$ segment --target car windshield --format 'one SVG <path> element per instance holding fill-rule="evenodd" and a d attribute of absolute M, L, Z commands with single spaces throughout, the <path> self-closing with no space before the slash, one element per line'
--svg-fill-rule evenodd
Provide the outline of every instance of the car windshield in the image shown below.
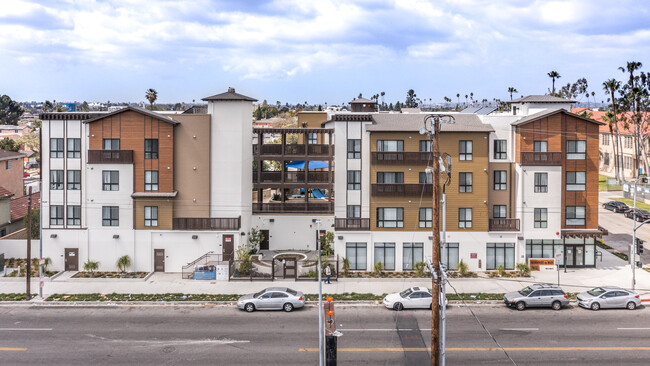
<path fill-rule="evenodd" d="M 298 295 L 297 294 L 297 291 L 296 291 L 292 289 L 287 288 L 286 292 L 294 296 Z"/>
<path fill-rule="evenodd" d="M 263 290 L 259 292 L 254 294 L 254 298 L 256 298 L 260 296 L 266 292 L 266 290 Z"/>
<path fill-rule="evenodd" d="M 599 296 L 607 291 L 603 289 L 599 287 L 600 288 L 595 288 L 591 290 L 590 290 L 586 292 L 592 296 Z"/>
<path fill-rule="evenodd" d="M 407 289 L 401 292 L 400 295 L 403 298 L 405 298 L 409 296 L 413 291 L 409 288 L 410 289 Z"/>
<path fill-rule="evenodd" d="M 529 287 L 526 287 L 519 291 L 518 291 L 521 295 L 526 296 L 527 296 L 534 290 Z"/>

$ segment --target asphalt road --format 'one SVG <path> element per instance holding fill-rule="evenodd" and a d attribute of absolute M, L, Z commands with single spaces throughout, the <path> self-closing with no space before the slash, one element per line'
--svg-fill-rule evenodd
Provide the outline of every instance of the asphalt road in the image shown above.
<path fill-rule="evenodd" d="M 621 213 L 616 213 L 602 208 L 602 204 L 618 197 L 623 197 L 621 193 L 601 192 L 599 199 L 599 225 L 608 230 L 609 234 L 603 237 L 606 244 L 611 246 L 624 253 L 629 254 L 629 246 L 632 241 L 633 223 L 632 219 L 627 218 Z M 646 264 L 650 264 L 650 224 L 645 224 L 637 230 L 637 236 L 644 241 L 644 252 L 641 256 L 641 261 Z"/>
<path fill-rule="evenodd" d="M 1 306 L 0 311 L 0 365 L 317 365 L 317 312 L 313 306 L 290 313 L 278 312 L 243 313 L 231 306 L 193 307 L 182 306 L 88 307 L 19 307 Z M 573 307 L 559 311 L 532 308 L 522 312 L 499 306 L 472 306 L 477 316 L 518 365 L 536 365 L 583 364 L 598 365 L 647 364 L 650 357 L 650 316 L 650 309 L 590 311 Z M 336 308 L 337 324 L 343 336 L 339 338 L 338 365 L 429 365 L 430 314 L 427 310 L 389 311 L 379 306 L 340 306 Z M 511 363 L 464 307 L 450 306 L 448 313 L 448 365 L 506 365 Z"/>

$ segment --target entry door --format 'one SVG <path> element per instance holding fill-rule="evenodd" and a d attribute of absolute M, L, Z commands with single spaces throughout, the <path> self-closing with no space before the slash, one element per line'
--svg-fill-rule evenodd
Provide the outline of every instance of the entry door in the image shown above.
<path fill-rule="evenodd" d="M 572 246 L 566 246 L 565 249 L 566 249 L 565 258 L 566 262 L 566 266 L 574 266 L 575 261 L 574 254 L 574 247 Z"/>
<path fill-rule="evenodd" d="M 78 248 L 66 248 L 65 251 L 65 271 L 77 271 L 79 270 L 78 263 Z"/>
<path fill-rule="evenodd" d="M 264 238 L 260 244 L 260 250 L 268 250 L 269 248 L 269 236 L 270 238 L 269 230 L 260 230 Z"/>
<path fill-rule="evenodd" d="M 228 261 L 232 259 L 234 247 L 234 235 L 223 235 L 222 244 L 222 256 L 224 261 Z"/>
<path fill-rule="evenodd" d="M 165 250 L 163 249 L 154 249 L 154 272 L 164 272 L 165 270 Z"/>
<path fill-rule="evenodd" d="M 584 266 L 584 248 L 581 246 L 575 246 L 574 249 L 575 256 L 574 265 L 577 266 Z"/>

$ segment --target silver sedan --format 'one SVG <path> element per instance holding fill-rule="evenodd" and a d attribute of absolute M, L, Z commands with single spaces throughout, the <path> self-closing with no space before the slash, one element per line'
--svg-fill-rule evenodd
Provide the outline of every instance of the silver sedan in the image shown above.
<path fill-rule="evenodd" d="M 577 297 L 577 301 L 579 306 L 593 310 L 598 310 L 601 308 L 626 308 L 630 310 L 634 310 L 641 305 L 640 296 L 635 292 L 626 290 L 619 287 L 597 287 L 586 292 L 580 293 Z"/>
<path fill-rule="evenodd" d="M 244 295 L 237 301 L 237 307 L 241 310 L 245 310 L 248 312 L 252 312 L 256 310 L 283 310 L 290 313 L 295 308 L 302 308 L 305 304 L 305 298 L 302 292 L 300 292 L 284 287 L 270 287 L 257 293 Z"/>

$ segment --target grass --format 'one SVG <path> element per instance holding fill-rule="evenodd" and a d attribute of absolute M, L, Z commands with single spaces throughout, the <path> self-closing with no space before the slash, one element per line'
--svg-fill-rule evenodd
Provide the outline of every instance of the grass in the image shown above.
<path fill-rule="evenodd" d="M 621 190 L 623 186 L 619 185 L 607 185 L 606 181 L 608 177 L 603 175 L 599 175 L 599 191 L 617 190 Z"/>
<path fill-rule="evenodd" d="M 627 255 L 616 250 L 612 247 L 605 244 L 599 241 L 596 241 L 596 245 L 601 248 L 607 250 L 612 254 L 616 256 L 625 261 L 628 261 L 629 259 L 628 255 Z"/>
<path fill-rule="evenodd" d="M 0 301 L 25 301 L 26 297 L 26 293 L 0 293 Z M 31 294 L 32 298 L 36 296 L 36 294 Z"/>
<path fill-rule="evenodd" d="M 620 197 L 616 197 L 611 199 L 613 200 L 622 202 L 626 204 L 631 208 L 635 205 L 632 199 Z M 650 205 L 648 204 L 643 203 L 637 200 L 637 208 L 643 210 L 650 211 Z"/>

